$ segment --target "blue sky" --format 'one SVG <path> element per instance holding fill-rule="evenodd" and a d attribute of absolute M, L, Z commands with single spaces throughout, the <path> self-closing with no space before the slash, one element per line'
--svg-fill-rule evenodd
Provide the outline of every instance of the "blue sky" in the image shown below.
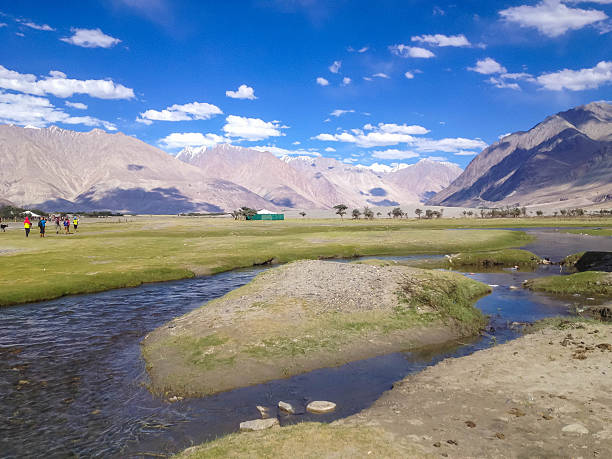
<path fill-rule="evenodd" d="M 506 133 L 528 129 L 549 115 L 590 101 L 612 99 L 612 0 L 573 1 L 553 0 L 472 1 L 368 0 L 279 0 L 207 1 L 124 0 L 56 2 L 0 0 L 0 122 L 41 127 L 55 124 L 65 128 L 86 131 L 96 127 L 124 132 L 174 154 L 186 145 L 196 146 L 230 142 L 237 145 L 271 149 L 275 153 L 322 155 L 355 164 L 413 163 L 424 157 L 449 160 L 465 167 L 477 152 Z"/>

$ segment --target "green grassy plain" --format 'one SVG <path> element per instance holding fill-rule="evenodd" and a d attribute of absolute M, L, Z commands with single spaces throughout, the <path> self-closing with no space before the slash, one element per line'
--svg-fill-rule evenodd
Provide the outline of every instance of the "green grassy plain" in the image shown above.
<path fill-rule="evenodd" d="M 573 234 L 584 234 L 594 236 L 612 236 L 612 228 L 599 228 L 597 229 L 577 229 L 565 230 L 565 232 Z"/>
<path fill-rule="evenodd" d="M 78 234 L 56 235 L 52 224 L 48 229 L 47 237 L 41 240 L 35 227 L 27 240 L 19 223 L 10 223 L 9 231 L 0 234 L 0 306 L 57 298 L 64 295 L 97 292 L 115 288 L 135 286 L 145 282 L 156 282 L 216 273 L 273 260 L 281 263 L 298 259 L 330 257 L 350 257 L 360 255 L 405 255 L 419 253 L 452 253 L 477 250 L 481 251 L 520 246 L 529 241 L 529 237 L 519 232 L 499 231 L 452 231 L 452 229 L 551 226 L 612 226 L 610 219 L 585 218 L 581 219 L 514 218 L 510 219 L 465 219 L 407 220 L 377 219 L 372 221 L 329 219 L 314 220 L 300 219 L 272 222 L 236 221 L 224 218 L 178 217 L 153 217 L 139 216 L 126 219 L 82 219 Z"/>

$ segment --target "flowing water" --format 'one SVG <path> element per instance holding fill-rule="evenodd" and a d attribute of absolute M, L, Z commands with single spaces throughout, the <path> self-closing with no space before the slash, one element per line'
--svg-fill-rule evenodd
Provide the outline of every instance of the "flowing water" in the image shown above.
<path fill-rule="evenodd" d="M 528 278 L 559 273 L 559 266 L 544 266 L 534 273 L 507 271 L 499 273 L 467 273 L 471 277 L 493 286 L 493 293 L 479 300 L 477 306 L 491 317 L 490 332 L 479 338 L 413 351 L 382 356 L 203 398 L 170 403 L 150 395 L 145 386 L 147 379 L 138 344 L 145 334 L 176 316 L 181 315 L 248 282 L 260 269 L 236 271 L 213 276 L 65 298 L 0 310 L 0 458 L 89 456 L 148 457 L 173 453 L 192 445 L 238 429 L 239 422 L 259 417 L 254 405 L 275 405 L 279 400 L 292 401 L 299 405 L 314 399 L 328 399 L 338 403 L 338 410 L 333 414 L 321 416 L 306 414 L 281 418 L 282 424 L 310 420 L 328 421 L 355 413 L 369 406 L 397 380 L 447 357 L 457 357 L 518 336 L 520 331 L 512 322 L 530 322 L 541 318 L 568 313 L 569 302 L 514 288 Z M 540 255 L 557 259 L 596 246 L 597 250 L 612 250 L 612 238 L 589 238 L 540 230 L 529 230 L 539 238 L 529 249 Z M 574 297 L 571 302 L 580 304 L 584 299 Z"/>

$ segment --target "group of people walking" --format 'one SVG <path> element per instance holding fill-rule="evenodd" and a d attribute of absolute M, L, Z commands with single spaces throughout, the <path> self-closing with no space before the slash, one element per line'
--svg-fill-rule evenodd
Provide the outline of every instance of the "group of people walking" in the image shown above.
<path fill-rule="evenodd" d="M 70 227 L 71 223 L 68 217 L 62 219 L 58 216 L 52 216 L 49 221 L 53 221 L 55 224 L 56 234 L 60 233 L 63 225 L 64 234 L 70 234 Z M 38 226 L 41 239 L 44 238 L 48 221 L 45 216 L 41 216 L 38 221 Z M 24 224 L 25 234 L 27 238 L 33 225 L 31 221 L 27 215 L 24 220 Z M 79 220 L 78 216 L 74 216 L 72 222 L 73 227 L 75 232 L 76 232 L 78 228 Z"/>

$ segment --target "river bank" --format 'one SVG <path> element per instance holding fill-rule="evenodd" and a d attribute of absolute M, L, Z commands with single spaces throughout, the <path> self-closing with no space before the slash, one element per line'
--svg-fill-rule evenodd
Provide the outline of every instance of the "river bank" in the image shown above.
<path fill-rule="evenodd" d="M 609 382 L 612 369 L 612 326 L 602 324 L 566 322 L 561 325 L 543 328 L 510 342 L 457 359 L 449 359 L 398 382 L 371 407 L 354 416 L 325 425 L 300 424 L 287 431 L 282 428 L 261 432 L 234 434 L 206 444 L 186 450 L 180 457 L 187 458 L 228 457 L 264 457 L 269 450 L 279 457 L 290 457 L 298 450 L 306 457 L 424 457 L 441 455 L 452 457 L 609 457 L 612 453 L 612 398 L 609 391 Z"/>
<path fill-rule="evenodd" d="M 142 346 L 153 393 L 168 397 L 200 396 L 264 382 L 348 362 L 398 351 L 403 351 L 474 335 L 485 325 L 486 319 L 472 304 L 477 298 L 491 292 L 491 287 L 455 273 L 419 269 L 401 266 L 378 266 L 321 261 L 299 261 L 266 271 L 255 278 L 251 283 L 157 329 L 145 337 Z"/>

